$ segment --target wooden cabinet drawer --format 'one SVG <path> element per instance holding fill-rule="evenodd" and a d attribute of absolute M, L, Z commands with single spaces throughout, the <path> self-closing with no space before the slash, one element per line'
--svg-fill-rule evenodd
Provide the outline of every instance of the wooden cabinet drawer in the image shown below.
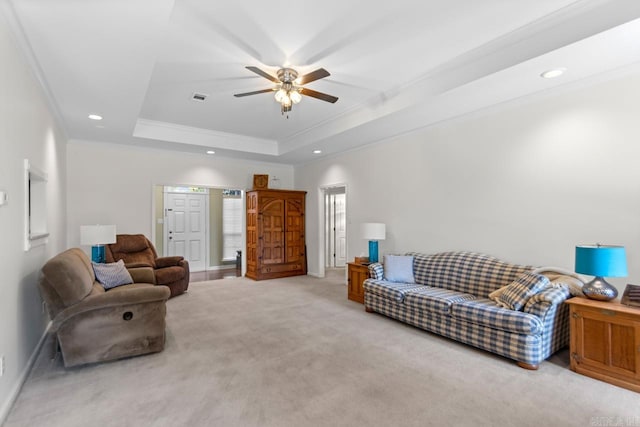
<path fill-rule="evenodd" d="M 271 273 L 275 273 L 295 271 L 303 269 L 301 263 L 292 263 L 290 264 L 282 264 L 266 265 L 261 267 L 260 272 L 264 274 Z"/>

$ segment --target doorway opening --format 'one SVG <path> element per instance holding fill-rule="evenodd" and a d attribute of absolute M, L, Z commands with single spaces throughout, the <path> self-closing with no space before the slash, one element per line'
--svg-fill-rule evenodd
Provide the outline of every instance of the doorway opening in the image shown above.
<path fill-rule="evenodd" d="M 168 186 L 156 185 L 154 189 L 154 234 L 153 239 L 158 253 L 162 256 L 182 256 L 189 261 L 192 282 L 242 276 L 242 250 L 244 243 L 243 191 L 238 189 L 226 189 L 198 186 Z"/>
<path fill-rule="evenodd" d="M 325 268 L 344 268 L 346 264 L 346 254 L 347 250 L 346 233 L 346 187 L 333 187 L 325 189 L 324 201 L 325 217 Z"/>

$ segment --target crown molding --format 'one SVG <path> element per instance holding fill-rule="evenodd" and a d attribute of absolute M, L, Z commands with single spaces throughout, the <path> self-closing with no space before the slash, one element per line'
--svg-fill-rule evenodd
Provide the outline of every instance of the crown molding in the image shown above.
<path fill-rule="evenodd" d="M 44 96 L 45 101 L 51 112 L 54 119 L 63 135 L 66 141 L 70 138 L 67 130 L 67 126 L 62 114 L 60 108 L 55 99 L 45 76 L 36 58 L 31 45 L 25 34 L 24 28 L 17 15 L 12 0 L 0 0 L 0 10 L 4 16 L 19 50 L 22 54 L 24 59 L 31 74 L 37 82 Z"/>

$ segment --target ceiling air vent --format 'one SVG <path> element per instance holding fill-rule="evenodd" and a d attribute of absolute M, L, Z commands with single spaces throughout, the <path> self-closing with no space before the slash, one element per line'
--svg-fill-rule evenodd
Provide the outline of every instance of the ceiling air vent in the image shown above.
<path fill-rule="evenodd" d="M 193 93 L 192 98 L 193 101 L 202 102 L 204 102 L 208 95 L 200 93 Z"/>

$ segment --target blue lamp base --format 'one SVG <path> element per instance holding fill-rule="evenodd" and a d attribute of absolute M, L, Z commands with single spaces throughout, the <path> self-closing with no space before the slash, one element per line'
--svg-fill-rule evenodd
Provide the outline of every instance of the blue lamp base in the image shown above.
<path fill-rule="evenodd" d="M 105 254 L 105 246 L 103 245 L 93 245 L 91 251 L 91 260 L 96 263 L 105 263 L 106 259 Z"/>
<path fill-rule="evenodd" d="M 370 240 L 369 243 L 369 262 L 374 263 L 374 262 L 378 262 L 378 241 L 376 240 Z"/>

